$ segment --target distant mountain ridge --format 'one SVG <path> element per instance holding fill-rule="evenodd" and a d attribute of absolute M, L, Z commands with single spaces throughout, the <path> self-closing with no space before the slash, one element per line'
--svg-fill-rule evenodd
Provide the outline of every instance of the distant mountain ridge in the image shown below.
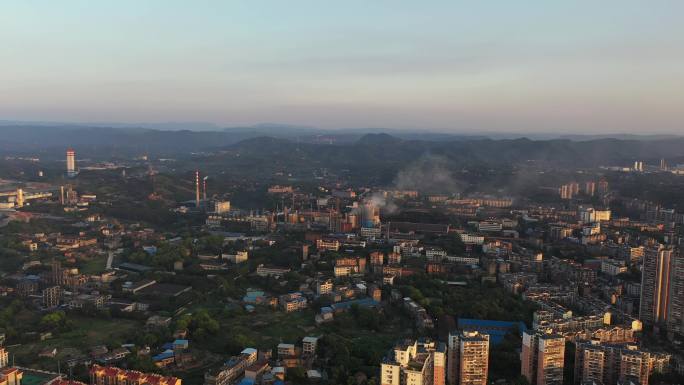
<path fill-rule="evenodd" d="M 438 155 L 454 160 L 501 164 L 534 161 L 574 165 L 625 164 L 635 160 L 650 160 L 662 158 L 684 159 L 684 137 L 670 136 L 650 136 L 643 139 L 587 138 L 581 141 L 568 139 L 536 140 L 527 138 L 497 139 L 487 137 L 396 131 L 382 132 L 349 130 L 320 132 L 315 129 L 272 125 L 228 128 L 221 131 L 192 131 L 188 130 L 168 131 L 140 128 L 122 128 L 16 125 L 0 127 L 0 151 L 4 154 L 44 154 L 61 159 L 66 147 L 74 147 L 80 157 L 127 157 L 144 153 L 159 156 L 179 156 L 200 152 L 239 151 L 267 158 L 276 153 L 285 158 L 296 152 L 304 159 L 324 162 L 335 158 L 362 159 L 371 162 L 389 162 L 429 154 Z"/>

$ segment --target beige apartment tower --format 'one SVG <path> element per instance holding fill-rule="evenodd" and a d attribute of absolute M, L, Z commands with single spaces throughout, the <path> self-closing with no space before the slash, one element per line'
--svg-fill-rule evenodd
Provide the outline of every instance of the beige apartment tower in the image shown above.
<path fill-rule="evenodd" d="M 459 333 L 453 333 L 449 334 L 448 349 L 447 372 L 447 383 L 450 385 L 487 385 L 489 361 L 489 335 L 480 333 L 476 331 L 464 331 Z"/>
<path fill-rule="evenodd" d="M 563 336 L 543 331 L 524 331 L 523 338 L 521 356 L 521 375 L 527 378 L 528 382 L 532 385 L 563 385 L 563 378 L 565 351 L 565 339 Z"/>

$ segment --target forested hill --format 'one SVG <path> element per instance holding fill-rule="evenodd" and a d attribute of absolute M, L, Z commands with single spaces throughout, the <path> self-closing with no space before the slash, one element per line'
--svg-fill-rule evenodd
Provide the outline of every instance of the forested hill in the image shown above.
<path fill-rule="evenodd" d="M 438 155 L 450 160 L 467 163 L 510 164 L 525 162 L 541 162 L 563 166 L 628 165 L 636 159 L 657 164 L 660 158 L 667 158 L 670 164 L 684 163 L 684 137 L 674 137 L 647 139 L 603 139 L 581 140 L 557 139 L 552 140 L 510 139 L 489 139 L 484 137 L 426 133 L 422 137 L 415 133 L 390 134 L 353 131 L 328 132 L 326 136 L 315 130 L 271 127 L 261 128 L 234 128 L 217 131 L 167 131 L 150 129 L 46 126 L 5 126 L 0 128 L 0 151 L 5 154 L 29 154 L 36 153 L 61 159 L 66 147 L 75 147 L 79 157 L 91 157 L 132 156 L 144 153 L 154 156 L 181 156 L 196 152 L 228 153 L 240 152 L 242 156 L 253 156 L 268 160 L 275 157 L 284 162 L 290 158 L 331 165 L 362 162 L 399 162 L 418 158 L 425 155 Z"/>

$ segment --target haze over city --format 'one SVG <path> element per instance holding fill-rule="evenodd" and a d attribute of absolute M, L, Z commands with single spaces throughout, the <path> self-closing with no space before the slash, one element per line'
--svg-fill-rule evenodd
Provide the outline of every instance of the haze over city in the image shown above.
<path fill-rule="evenodd" d="M 207 122 L 222 127 L 270 122 L 326 128 L 366 128 L 423 129 L 452 132 L 530 132 L 674 134 L 682 133 L 684 90 L 684 3 L 677 1 L 470 2 L 316 1 L 203 2 L 191 4 L 183 1 L 41 2 L 4 3 L 0 18 L 0 119 L 25 121 L 124 123 Z M 206 124 L 186 124 L 188 129 L 206 128 Z"/>
<path fill-rule="evenodd" d="M 684 1 L 343 1 L 15 0 L 0 6 L 0 385 L 684 385 Z"/>

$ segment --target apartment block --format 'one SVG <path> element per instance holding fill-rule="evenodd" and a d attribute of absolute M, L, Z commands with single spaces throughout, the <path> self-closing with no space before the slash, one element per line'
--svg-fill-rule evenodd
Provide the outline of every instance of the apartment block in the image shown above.
<path fill-rule="evenodd" d="M 635 344 L 603 344 L 598 341 L 580 341 L 576 344 L 574 378 L 576 384 L 583 384 L 591 381 L 605 385 L 615 385 L 635 380 L 640 384 L 648 384 L 650 374 L 656 371 L 661 371 L 668 365 L 670 358 L 669 354 L 654 353 L 639 349 Z"/>
<path fill-rule="evenodd" d="M 476 331 L 464 331 L 462 332 L 450 333 L 448 341 L 447 378 L 447 383 L 451 385 L 486 385 L 489 365 L 489 335 L 480 333 Z"/>
<path fill-rule="evenodd" d="M 246 348 L 237 356 L 232 357 L 221 367 L 218 370 L 205 373 L 204 378 L 204 385 L 229 385 L 233 383 L 241 376 L 245 373 L 245 370 L 257 361 L 258 351 L 252 348 Z M 101 385 L 99 384 L 92 384 L 95 385 Z M 109 384 L 101 384 L 105 385 Z"/>
<path fill-rule="evenodd" d="M 524 331 L 523 336 L 521 359 L 521 375 L 527 378 L 528 382 L 532 385 L 559 385 L 563 384 L 563 377 L 565 350 L 565 339 L 562 335 L 554 334 L 549 331 Z"/>
<path fill-rule="evenodd" d="M 131 370 L 127 370 L 114 367 L 104 367 L 96 364 L 91 367 L 90 371 L 91 385 L 142 385 L 146 384 L 165 385 L 181 385 L 182 380 L 178 378 L 169 376 L 164 376 L 157 374 L 152 374 Z"/>
<path fill-rule="evenodd" d="M 427 340 L 415 341 L 407 340 L 399 343 L 395 346 L 390 357 L 386 357 L 384 361 L 381 365 L 381 385 L 444 385 L 445 379 L 446 345 Z"/>

